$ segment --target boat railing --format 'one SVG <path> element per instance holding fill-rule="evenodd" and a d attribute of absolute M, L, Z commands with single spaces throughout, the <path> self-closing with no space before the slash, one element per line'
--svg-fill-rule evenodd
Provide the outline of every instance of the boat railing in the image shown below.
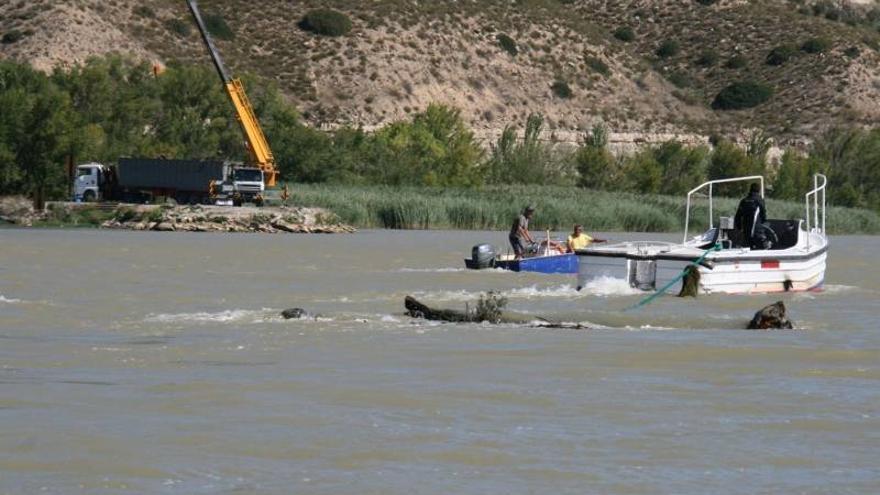
<path fill-rule="evenodd" d="M 814 186 L 812 190 L 805 194 L 805 207 L 807 238 L 807 246 L 809 249 L 810 243 L 810 238 L 809 233 L 814 231 L 824 236 L 826 233 L 825 227 L 826 223 L 826 195 L 827 177 L 822 174 L 815 174 L 813 178 Z"/>
<path fill-rule="evenodd" d="M 641 254 L 645 254 L 652 251 L 663 250 L 670 250 L 682 245 L 664 241 L 623 241 L 617 243 L 598 246 L 593 245 L 587 248 L 587 250 L 597 252 L 604 252 L 625 250 Z"/>
<path fill-rule="evenodd" d="M 716 184 L 751 181 L 758 180 L 760 184 L 761 197 L 763 198 L 765 189 L 763 176 L 747 176 L 741 177 L 714 180 L 706 182 L 688 192 L 687 196 L 686 213 L 684 229 L 684 235 L 683 242 L 688 242 L 691 201 L 692 196 L 708 186 L 708 194 L 709 206 L 708 210 L 709 220 L 709 229 L 714 228 L 713 217 L 713 186 Z"/>

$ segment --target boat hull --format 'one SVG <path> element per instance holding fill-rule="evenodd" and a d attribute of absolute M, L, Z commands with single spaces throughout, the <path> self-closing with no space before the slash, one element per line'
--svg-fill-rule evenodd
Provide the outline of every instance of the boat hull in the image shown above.
<path fill-rule="evenodd" d="M 750 256 L 721 255 L 707 258 L 707 263 L 699 267 L 701 293 L 749 294 L 809 291 L 819 289 L 823 285 L 826 266 L 827 249 L 822 249 L 811 253 L 785 255 L 771 252 Z M 579 260 L 578 285 L 582 287 L 594 279 L 604 277 L 631 280 L 631 273 L 638 258 L 580 255 Z M 690 262 L 686 260 L 661 259 L 656 261 L 656 279 L 655 288 L 662 288 L 677 278 Z M 667 290 L 678 293 L 682 285 L 679 279 Z"/>
<path fill-rule="evenodd" d="M 511 259 L 496 259 L 493 265 L 494 268 L 499 268 L 516 272 L 529 272 L 549 274 L 577 274 L 579 269 L 578 256 L 573 253 L 567 253 L 565 254 L 524 258 L 519 260 Z M 469 268 L 477 268 L 471 259 L 465 259 L 466 266 Z"/>

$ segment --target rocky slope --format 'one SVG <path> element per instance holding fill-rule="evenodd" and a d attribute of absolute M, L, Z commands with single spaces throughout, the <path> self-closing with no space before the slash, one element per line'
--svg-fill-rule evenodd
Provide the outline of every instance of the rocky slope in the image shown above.
<path fill-rule="evenodd" d="M 515 2 L 504 0 L 419 2 L 412 0 L 262 0 L 202 0 L 201 9 L 230 28 L 217 45 L 235 73 L 252 72 L 274 82 L 299 106 L 307 120 L 318 126 L 356 125 L 369 128 L 402 118 L 434 101 L 457 106 L 483 139 L 490 140 L 507 124 L 522 124 L 530 112 L 544 113 L 550 128 L 560 135 L 582 132 L 600 120 L 619 133 L 713 133 L 760 127 L 788 139 L 814 135 L 830 125 L 874 123 L 880 115 L 880 53 L 880 35 L 868 19 L 877 1 L 861 0 L 853 8 L 841 2 L 718 0 L 526 0 Z M 45 0 L 13 0 L 0 6 L 0 33 L 18 32 L 14 41 L 0 44 L 0 57 L 29 61 L 42 69 L 79 63 L 92 55 L 118 51 L 162 63 L 177 60 L 210 63 L 182 0 L 78 0 L 64 3 Z M 711 103 L 722 87 L 746 79 L 768 84 L 775 92 L 768 102 L 749 110 L 729 111 L 712 110 Z M 309 8 L 333 6 L 350 17 L 353 29 L 342 37 L 322 37 L 296 27 Z M 794 48 L 794 57 L 779 66 L 765 62 L 773 48 L 788 44 Z M 798 48 L 813 38 L 827 43 L 819 53 L 808 53 Z M 502 33 L 516 44 L 515 56 L 498 41 Z M 624 27 L 632 29 L 633 40 L 623 41 L 613 33 Z M 670 55 L 657 55 L 664 41 L 677 45 Z M 566 96 L 557 83 L 565 83 L 571 94 Z"/>

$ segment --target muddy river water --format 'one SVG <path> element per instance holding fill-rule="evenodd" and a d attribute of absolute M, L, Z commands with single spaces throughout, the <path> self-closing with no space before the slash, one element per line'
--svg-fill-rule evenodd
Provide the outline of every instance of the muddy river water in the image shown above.
<path fill-rule="evenodd" d="M 241 235 L 0 229 L 0 494 L 227 493 L 308 494 L 633 494 L 880 493 L 880 268 L 876 237 L 833 237 L 825 292 L 782 296 L 703 296 L 696 300 L 664 297 L 637 312 L 620 311 L 643 297 L 618 280 L 601 280 L 577 293 L 573 277 L 464 271 L 461 258 L 478 242 L 504 243 L 504 233 L 367 231 L 351 235 Z M 589 331 L 415 321 L 403 316 L 403 297 L 409 293 L 437 306 L 462 308 L 485 290 L 502 291 L 513 310 L 592 325 Z M 756 309 L 782 298 L 800 331 L 754 332 L 741 330 Z M 322 319 L 285 321 L 276 315 L 291 306 L 323 314 Z"/>

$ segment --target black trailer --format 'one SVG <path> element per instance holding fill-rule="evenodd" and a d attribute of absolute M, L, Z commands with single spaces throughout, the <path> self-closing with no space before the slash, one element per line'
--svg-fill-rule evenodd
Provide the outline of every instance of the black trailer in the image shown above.
<path fill-rule="evenodd" d="M 139 158 L 121 158 L 113 171 L 115 177 L 109 181 L 113 190 L 109 195 L 121 200 L 148 201 L 154 200 L 158 197 L 173 198 L 179 203 L 204 203 L 210 201 L 211 182 L 221 183 L 227 178 L 229 167 L 225 162 L 217 161 Z"/>

